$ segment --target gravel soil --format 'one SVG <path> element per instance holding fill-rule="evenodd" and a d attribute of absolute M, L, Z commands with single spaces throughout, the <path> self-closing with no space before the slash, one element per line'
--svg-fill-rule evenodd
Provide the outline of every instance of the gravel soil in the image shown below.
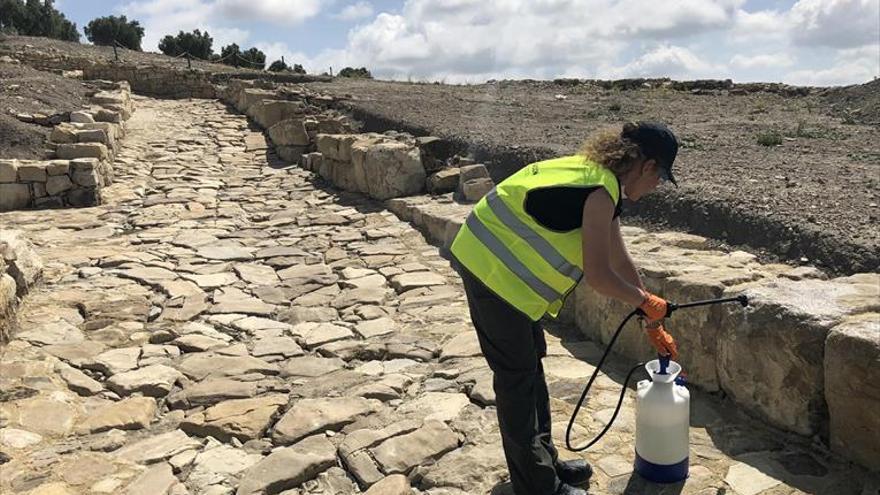
<path fill-rule="evenodd" d="M 86 93 L 90 90 L 83 82 L 16 64 L 0 63 L 0 132 L 0 158 L 36 159 L 43 158 L 46 140 L 52 128 L 30 123 L 24 123 L 16 118 L 15 114 L 43 114 L 48 116 L 80 109 L 84 105 Z"/>
<path fill-rule="evenodd" d="M 308 87 L 343 98 L 342 106 L 365 123 L 365 130 L 403 129 L 418 135 L 431 134 L 450 142 L 450 151 L 469 155 L 488 164 L 496 182 L 531 161 L 576 151 L 586 135 L 603 126 L 617 126 L 628 120 L 653 119 L 669 123 L 683 143 L 675 166 L 680 188 L 663 186 L 656 194 L 626 208 L 634 220 L 687 230 L 736 245 L 747 245 L 787 260 L 817 265 L 837 274 L 876 271 L 880 266 L 880 147 L 880 125 L 860 122 L 880 123 L 880 108 L 877 104 L 880 80 L 861 86 L 833 89 L 812 88 L 803 96 L 788 96 L 772 91 L 700 90 L 684 91 L 667 88 L 605 89 L 595 82 L 503 81 L 477 85 L 450 85 L 338 79 L 331 83 L 311 83 Z"/>

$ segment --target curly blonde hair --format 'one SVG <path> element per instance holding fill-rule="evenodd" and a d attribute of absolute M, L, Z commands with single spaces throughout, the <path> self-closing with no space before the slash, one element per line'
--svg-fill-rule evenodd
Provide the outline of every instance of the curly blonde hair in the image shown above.
<path fill-rule="evenodd" d="M 626 123 L 623 128 L 615 127 L 605 128 L 593 134 L 582 144 L 579 153 L 599 165 L 611 171 L 619 178 L 623 176 L 635 166 L 642 162 L 645 158 L 638 144 L 630 139 L 623 137 L 627 133 L 633 131 L 638 124 L 632 123 Z"/>

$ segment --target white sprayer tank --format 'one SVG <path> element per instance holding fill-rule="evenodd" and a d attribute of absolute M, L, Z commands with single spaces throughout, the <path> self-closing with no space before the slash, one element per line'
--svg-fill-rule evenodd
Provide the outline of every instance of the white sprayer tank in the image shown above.
<path fill-rule="evenodd" d="M 670 360 L 665 374 L 661 373 L 661 364 L 659 359 L 648 362 L 645 367 L 652 380 L 641 380 L 637 386 L 636 417 L 636 449 L 635 470 L 645 479 L 660 483 L 673 483 L 684 479 L 688 476 L 690 395 L 685 386 L 676 383 L 676 378 L 681 371 L 681 365 Z"/>

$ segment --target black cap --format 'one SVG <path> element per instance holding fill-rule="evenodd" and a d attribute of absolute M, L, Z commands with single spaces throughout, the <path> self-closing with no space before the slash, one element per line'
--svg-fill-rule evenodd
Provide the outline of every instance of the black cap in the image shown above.
<path fill-rule="evenodd" d="M 661 172 L 661 178 L 669 181 L 677 186 L 677 182 L 672 173 L 672 165 L 676 157 L 679 145 L 675 136 L 667 126 L 657 122 L 643 121 L 625 124 L 622 132 L 622 136 L 637 143 L 646 158 L 656 160 Z"/>

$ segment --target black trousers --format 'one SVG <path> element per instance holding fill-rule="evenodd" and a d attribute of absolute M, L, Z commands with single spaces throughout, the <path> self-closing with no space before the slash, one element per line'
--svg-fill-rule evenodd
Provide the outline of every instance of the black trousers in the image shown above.
<path fill-rule="evenodd" d="M 552 441 L 548 390 L 541 361 L 546 354 L 546 343 L 542 327 L 493 293 L 459 264 L 457 268 L 463 280 L 473 324 L 476 330 L 482 351 L 494 375 L 497 413 L 504 451 L 515 495 L 553 495 L 560 484 L 555 467 L 558 460 L 558 453 Z"/>

